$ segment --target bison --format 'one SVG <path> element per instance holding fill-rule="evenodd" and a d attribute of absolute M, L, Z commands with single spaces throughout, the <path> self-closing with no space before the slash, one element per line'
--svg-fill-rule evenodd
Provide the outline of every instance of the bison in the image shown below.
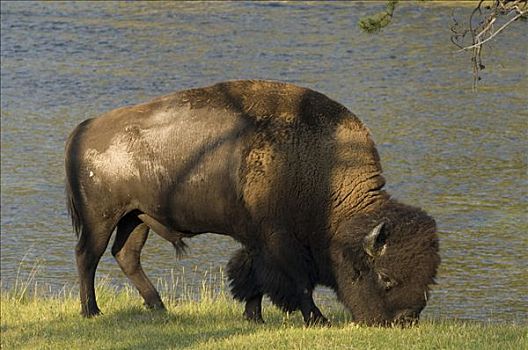
<path fill-rule="evenodd" d="M 229 261 L 227 270 L 234 299 L 245 302 L 244 317 L 262 323 L 261 302 L 266 294 L 273 304 L 288 312 L 300 310 L 307 325 L 328 323 L 314 302 L 312 293 L 317 285 L 329 286 L 350 312 L 354 321 L 368 325 L 408 324 L 417 320 L 426 303 L 440 260 L 435 221 L 421 209 L 399 203 L 385 191 L 379 156 L 368 130 L 357 117 L 342 105 L 316 91 L 290 84 L 272 81 L 229 81 L 206 87 L 179 91 L 138 105 L 120 108 L 83 122 L 74 129 L 67 141 L 65 150 L 66 188 L 68 207 L 78 239 L 75 251 L 79 277 L 82 314 L 87 317 L 99 314 L 94 288 L 95 269 L 115 229 L 116 233 L 111 252 L 124 273 L 136 287 L 149 308 L 164 309 L 163 301 L 141 267 L 140 254 L 150 229 L 172 243 L 179 252 L 185 247 L 183 239 L 204 233 L 228 234 L 243 246 Z"/>

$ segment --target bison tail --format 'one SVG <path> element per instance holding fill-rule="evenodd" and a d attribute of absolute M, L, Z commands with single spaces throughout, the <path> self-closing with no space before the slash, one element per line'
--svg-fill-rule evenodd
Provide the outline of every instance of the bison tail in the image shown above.
<path fill-rule="evenodd" d="M 188 247 L 182 239 L 181 238 L 171 242 L 175 250 L 176 254 L 177 257 L 180 258 L 186 253 Z"/>
<path fill-rule="evenodd" d="M 81 145 L 80 142 L 85 131 L 92 120 L 88 119 L 77 126 L 68 137 L 65 147 L 65 171 L 66 175 L 65 188 L 68 212 L 71 218 L 73 228 L 77 236 L 79 236 L 83 227 L 82 214 L 82 208 L 79 177 Z"/>
<path fill-rule="evenodd" d="M 71 188 L 70 188 L 67 183 L 66 188 L 67 206 L 69 215 L 70 215 L 73 228 L 75 233 L 78 238 L 82 229 L 82 223 L 77 205 L 74 199 L 73 194 Z"/>

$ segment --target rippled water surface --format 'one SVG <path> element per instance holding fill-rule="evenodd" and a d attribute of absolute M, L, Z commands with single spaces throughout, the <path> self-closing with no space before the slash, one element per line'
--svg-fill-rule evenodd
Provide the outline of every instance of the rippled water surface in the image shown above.
<path fill-rule="evenodd" d="M 361 33 L 356 25 L 360 16 L 382 9 L 374 4 L 342 3 L 250 3 L 228 2 L 199 3 L 127 2 L 1 2 L 1 275 L 3 288 L 12 288 L 16 280 L 27 280 L 36 267 L 36 282 L 52 289 L 77 285 L 73 251 L 75 241 L 65 207 L 63 184 L 63 146 L 68 133 L 83 120 L 119 106 L 138 103 L 175 90 L 206 85 L 227 79 L 258 78 L 285 80 L 318 90 L 345 104 L 368 125 L 379 147 L 389 191 L 401 200 L 424 208 L 437 219 L 441 240 L 442 266 L 425 316 L 431 318 L 456 318 L 498 322 L 525 322 L 528 317 L 527 256 L 528 203 L 527 156 L 527 23 L 517 23 L 485 52 L 488 58 L 479 93 L 472 92 L 469 56 L 455 53 L 449 41 L 452 7 L 404 5 L 398 8 L 395 22 L 379 36 Z M 206 270 L 215 272 L 224 265 L 237 244 L 228 237 L 205 235 L 190 239 L 188 256 L 177 262 L 171 246 L 155 235 L 151 235 L 143 252 L 144 267 L 153 279 L 184 278 L 190 286 L 198 288 Z M 98 269 L 98 275 L 119 286 L 127 282 L 108 251 Z M 332 293 L 322 288 L 316 297 L 321 303 L 333 304 Z M 469 8 L 458 10 L 459 16 L 468 16 Z"/>

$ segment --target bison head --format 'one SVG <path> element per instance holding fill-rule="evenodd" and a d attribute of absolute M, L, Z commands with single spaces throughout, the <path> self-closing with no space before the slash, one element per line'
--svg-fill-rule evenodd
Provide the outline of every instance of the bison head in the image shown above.
<path fill-rule="evenodd" d="M 356 322 L 371 325 L 411 324 L 417 322 L 420 313 L 426 305 L 430 285 L 434 283 L 434 278 L 440 261 L 435 221 L 422 210 L 404 205 L 391 200 L 378 209 L 365 214 L 354 216 L 341 225 L 335 237 L 332 252 L 334 259 L 334 275 L 336 279 L 338 297 L 350 311 Z"/>

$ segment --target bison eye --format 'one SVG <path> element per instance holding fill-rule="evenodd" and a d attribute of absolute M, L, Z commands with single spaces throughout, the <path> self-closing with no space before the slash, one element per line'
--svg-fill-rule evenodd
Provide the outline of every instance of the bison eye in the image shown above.
<path fill-rule="evenodd" d="M 388 291 L 397 285 L 397 282 L 389 277 L 386 273 L 380 272 L 378 274 L 378 278 L 379 282 L 381 285 L 385 290 L 386 291 Z"/>

